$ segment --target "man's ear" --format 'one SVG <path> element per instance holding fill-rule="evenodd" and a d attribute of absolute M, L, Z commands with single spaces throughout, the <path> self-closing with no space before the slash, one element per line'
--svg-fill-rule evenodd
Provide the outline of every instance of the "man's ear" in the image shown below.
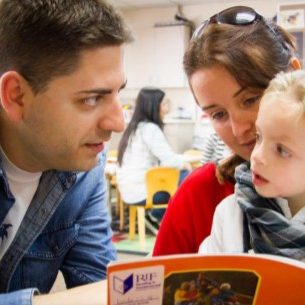
<path fill-rule="evenodd" d="M 301 64 L 298 58 L 294 57 L 293 56 L 290 60 L 290 65 L 293 70 L 300 70 L 301 68 Z"/>
<path fill-rule="evenodd" d="M 8 118 L 12 121 L 17 122 L 22 119 L 23 115 L 24 107 L 24 91 L 26 82 L 24 78 L 18 73 L 14 71 L 8 71 L 1 76 L 0 85 L 0 89 L 1 105 L 5 112 Z"/>

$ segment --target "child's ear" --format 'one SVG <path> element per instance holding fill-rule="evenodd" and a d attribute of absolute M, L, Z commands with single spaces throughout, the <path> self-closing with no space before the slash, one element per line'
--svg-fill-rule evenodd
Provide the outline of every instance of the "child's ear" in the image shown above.
<path fill-rule="evenodd" d="M 1 76 L 0 85 L 0 99 L 1 105 L 7 116 L 11 121 L 16 122 L 20 121 L 23 117 L 24 107 L 24 91 L 26 84 L 25 79 L 18 73 L 14 71 L 8 71 Z"/>

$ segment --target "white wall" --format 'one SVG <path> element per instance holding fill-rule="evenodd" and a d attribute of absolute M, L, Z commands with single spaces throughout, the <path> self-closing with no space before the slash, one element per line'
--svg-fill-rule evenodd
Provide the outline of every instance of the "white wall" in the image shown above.
<path fill-rule="evenodd" d="M 252 7 L 264 16 L 268 18 L 273 16 L 276 12 L 277 8 L 277 4 L 280 2 L 284 2 L 286 1 L 266 0 L 252 0 L 244 1 L 246 0 L 224 1 L 213 1 L 211 0 L 210 3 L 205 3 L 198 5 L 186 5 L 182 8 L 185 16 L 190 19 L 197 23 L 208 18 L 212 15 L 226 8 L 237 5 L 244 5 Z M 173 16 L 177 11 L 176 7 L 163 7 L 161 8 L 154 8 L 146 9 L 130 10 L 122 11 L 123 17 L 124 15 L 126 21 L 131 25 L 136 27 L 141 25 L 141 27 L 151 25 L 157 22 L 168 21 L 173 20 Z"/>

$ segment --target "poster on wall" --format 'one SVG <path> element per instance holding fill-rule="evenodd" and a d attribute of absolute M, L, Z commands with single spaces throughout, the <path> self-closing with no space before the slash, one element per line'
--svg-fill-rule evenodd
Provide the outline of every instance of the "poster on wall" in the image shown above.
<path fill-rule="evenodd" d="M 288 30 L 298 29 L 302 29 L 305 27 L 304 16 L 304 9 L 291 9 L 287 10 L 283 10 L 279 12 L 278 17 L 278 24 L 284 28 Z"/>

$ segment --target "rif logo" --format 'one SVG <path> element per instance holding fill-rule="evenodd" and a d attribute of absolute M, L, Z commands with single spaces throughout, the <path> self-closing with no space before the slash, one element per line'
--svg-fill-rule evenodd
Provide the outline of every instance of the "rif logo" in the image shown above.
<path fill-rule="evenodd" d="M 120 292 L 118 293 L 124 294 L 128 292 L 133 286 L 133 274 L 132 274 L 123 279 L 119 278 L 115 276 L 114 277 L 113 283 L 114 287 L 113 287 L 115 291 Z"/>
<path fill-rule="evenodd" d="M 141 285 L 146 284 L 150 285 L 155 284 L 155 280 L 157 277 L 157 273 L 155 272 L 150 272 L 152 273 L 147 273 L 137 274 L 136 277 L 136 284 L 137 284 Z"/>

